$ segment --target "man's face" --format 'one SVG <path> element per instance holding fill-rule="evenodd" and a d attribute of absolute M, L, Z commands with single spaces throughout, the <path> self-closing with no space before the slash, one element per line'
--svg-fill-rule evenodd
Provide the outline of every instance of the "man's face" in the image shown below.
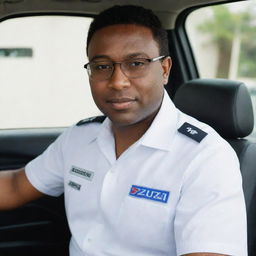
<path fill-rule="evenodd" d="M 171 63 L 170 58 L 150 63 L 146 74 L 141 77 L 135 78 L 128 78 L 121 70 L 120 64 L 115 64 L 115 68 L 113 74 L 109 79 L 101 81 L 97 81 L 90 79 L 90 85 L 92 94 L 95 102 L 99 109 L 117 126 L 127 126 L 152 119 L 158 111 L 162 101 L 164 84 L 167 82 Z M 151 30 L 144 26 L 132 25 L 112 25 L 96 31 L 91 40 L 88 49 L 88 53 L 89 61 L 106 61 L 121 62 L 125 60 L 131 60 L 139 58 L 154 58 L 159 56 L 159 47 L 157 43 L 153 38 Z"/>

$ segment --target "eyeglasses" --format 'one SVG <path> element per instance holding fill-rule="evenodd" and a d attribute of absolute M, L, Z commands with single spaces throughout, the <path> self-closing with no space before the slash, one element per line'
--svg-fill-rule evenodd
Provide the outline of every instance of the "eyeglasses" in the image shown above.
<path fill-rule="evenodd" d="M 129 78 L 137 78 L 142 77 L 147 74 L 149 68 L 149 64 L 156 61 L 161 60 L 167 57 L 168 56 L 158 56 L 160 57 L 150 58 L 139 58 L 127 60 L 122 62 L 104 61 L 96 61 L 90 62 L 84 65 L 84 68 L 86 68 L 89 76 L 91 80 L 97 81 L 101 81 L 110 79 L 115 69 L 115 64 L 120 64 L 121 69 L 124 75 Z"/>

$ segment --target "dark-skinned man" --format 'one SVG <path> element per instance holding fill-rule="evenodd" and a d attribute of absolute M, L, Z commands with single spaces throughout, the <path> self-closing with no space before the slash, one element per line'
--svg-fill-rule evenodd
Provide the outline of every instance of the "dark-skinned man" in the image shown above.
<path fill-rule="evenodd" d="M 67 215 L 72 235 L 70 250 L 70 256 L 131 256 L 174 256 L 178 255 L 201 256 L 218 256 L 225 255 L 246 256 L 246 215 L 238 161 L 235 154 L 228 144 L 210 127 L 182 113 L 175 108 L 164 88 L 167 83 L 172 63 L 169 56 L 167 36 L 158 19 L 150 10 L 134 6 L 116 6 L 101 13 L 92 23 L 89 30 L 87 42 L 87 51 L 89 62 L 85 66 L 88 72 L 92 94 L 95 102 L 105 116 L 87 119 L 68 129 L 40 156 L 31 162 L 22 170 L 5 172 L 1 175 L 0 184 L 1 188 L 0 209 L 13 208 L 40 197 L 44 194 L 58 196 L 64 192 Z"/>

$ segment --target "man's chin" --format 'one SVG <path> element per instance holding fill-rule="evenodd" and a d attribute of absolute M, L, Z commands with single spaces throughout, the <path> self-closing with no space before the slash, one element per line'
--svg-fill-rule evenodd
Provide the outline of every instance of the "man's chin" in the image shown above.
<path fill-rule="evenodd" d="M 112 122 L 112 124 L 116 127 L 127 127 L 135 124 L 139 122 L 139 121 L 128 118 L 109 118 Z"/>
<path fill-rule="evenodd" d="M 146 126 L 150 125 L 154 118 L 157 113 L 157 111 L 156 111 L 152 113 L 145 113 L 145 110 L 143 113 L 142 110 L 139 114 L 137 111 L 115 111 L 114 113 L 111 111 L 105 113 L 105 114 L 111 121 L 114 127 L 118 127 L 122 128 L 140 125 L 145 126 Z"/>
<path fill-rule="evenodd" d="M 132 128 L 130 127 L 137 128 L 135 127 L 139 128 L 142 124 L 142 127 L 146 126 L 148 127 L 151 123 L 153 119 L 154 118 L 148 117 L 140 117 L 132 115 L 133 116 L 126 116 L 118 117 L 116 116 L 112 118 L 113 117 L 109 117 L 109 118 L 112 122 L 112 125 L 117 128 Z"/>
<path fill-rule="evenodd" d="M 107 115 L 111 121 L 114 126 L 117 127 L 127 127 L 135 124 L 141 121 L 141 119 L 133 115 L 133 113 L 118 113 L 120 114 L 108 115 Z"/>

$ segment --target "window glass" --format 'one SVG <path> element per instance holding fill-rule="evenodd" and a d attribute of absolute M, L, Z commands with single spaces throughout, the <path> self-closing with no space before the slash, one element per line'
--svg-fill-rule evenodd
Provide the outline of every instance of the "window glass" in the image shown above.
<path fill-rule="evenodd" d="M 0 23 L 0 94 L 0 129 L 9 128 L 54 127 L 68 126 L 84 118 L 101 114 L 94 103 L 90 91 L 87 74 L 83 66 L 87 62 L 86 51 L 86 37 L 91 18 L 60 16 L 39 16 L 37 17 L 25 17 L 6 20 Z"/>
<path fill-rule="evenodd" d="M 244 82 L 247 86 L 251 95 L 254 109 L 254 117 L 256 114 L 256 29 L 256 0 L 244 1 L 229 4 L 217 5 L 200 9 L 190 14 L 186 22 L 186 29 L 191 42 L 200 77 L 205 78 L 225 78 Z M 256 129 L 254 129 L 254 135 L 256 138 Z"/>

